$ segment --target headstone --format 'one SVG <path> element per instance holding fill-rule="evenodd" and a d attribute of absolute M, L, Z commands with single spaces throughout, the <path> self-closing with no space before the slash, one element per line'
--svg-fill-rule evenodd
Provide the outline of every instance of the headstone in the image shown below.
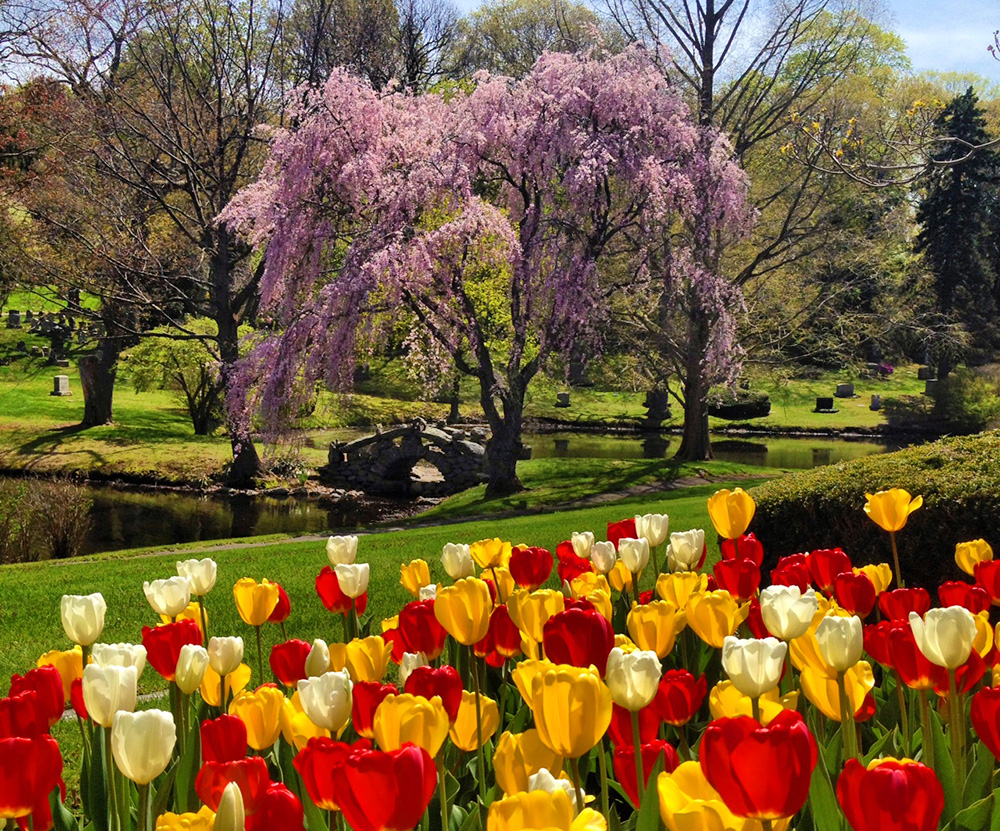
<path fill-rule="evenodd" d="M 927 366 L 919 366 L 917 376 L 918 380 L 924 381 L 933 380 L 935 377 L 935 371 L 933 367 Z"/>
<path fill-rule="evenodd" d="M 872 411 L 880 411 L 882 408 L 881 396 L 877 394 L 873 394 L 871 398 L 870 409 Z"/>
<path fill-rule="evenodd" d="M 19 310 L 12 310 L 14 309 L 8 311 L 7 329 L 16 329 L 21 328 L 21 315 Z"/>
<path fill-rule="evenodd" d="M 68 396 L 73 395 L 69 389 L 69 376 L 65 375 L 56 375 L 54 378 L 54 388 L 50 395 L 55 396 Z"/>
<path fill-rule="evenodd" d="M 25 312 L 24 320 L 26 324 L 31 324 L 34 320 L 34 316 L 33 311 L 29 310 Z"/>
<path fill-rule="evenodd" d="M 49 347 L 41 347 L 41 356 L 48 359 L 50 351 Z"/>
<path fill-rule="evenodd" d="M 834 401 L 833 397 L 817 397 L 816 402 L 816 412 L 827 413 L 837 412 L 834 408 Z"/>
<path fill-rule="evenodd" d="M 561 393 L 557 393 L 557 399 L 555 405 L 558 408 L 568 408 L 570 405 L 570 393 L 566 392 Z"/>
<path fill-rule="evenodd" d="M 64 358 L 62 359 L 58 359 L 55 361 L 55 365 L 62 368 L 68 368 L 70 365 L 70 361 Z"/>
<path fill-rule="evenodd" d="M 40 347 L 36 346 L 32 346 L 29 354 L 33 357 L 41 357 L 42 353 Z"/>
<path fill-rule="evenodd" d="M 925 382 L 924 396 L 933 397 L 936 393 L 938 384 L 938 380 L 932 379 L 926 379 Z"/>
<path fill-rule="evenodd" d="M 845 383 L 841 384 L 838 384 L 836 389 L 835 396 L 838 398 L 852 398 L 855 394 L 853 383 Z"/>

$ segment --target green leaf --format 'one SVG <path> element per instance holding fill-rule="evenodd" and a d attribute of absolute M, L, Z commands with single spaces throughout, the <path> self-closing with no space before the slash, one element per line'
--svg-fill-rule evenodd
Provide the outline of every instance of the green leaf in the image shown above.
<path fill-rule="evenodd" d="M 956 813 L 954 821 L 955 825 L 968 831 L 983 831 L 990 816 L 995 797 L 991 794 Z"/>
<path fill-rule="evenodd" d="M 480 814 L 478 809 L 472 808 L 468 813 L 463 824 L 460 828 L 460 831 L 481 831 L 482 827 L 480 819 Z"/>
<path fill-rule="evenodd" d="M 663 769 L 664 761 L 663 753 L 659 755 L 648 779 L 648 783 L 640 807 L 636 824 L 636 831 L 658 831 L 660 827 L 659 794 L 658 796 L 657 779 Z"/>
<path fill-rule="evenodd" d="M 58 786 L 49 794 L 49 802 L 53 820 L 53 831 L 78 831 L 78 825 L 76 820 L 72 813 L 66 808 L 62 801 L 59 787 Z"/>
<path fill-rule="evenodd" d="M 862 762 L 866 765 L 874 759 L 882 755 L 883 749 L 890 739 L 894 740 L 898 733 L 898 728 L 893 728 L 893 730 L 885 733 L 871 746 L 868 753 L 864 755 Z"/>
<path fill-rule="evenodd" d="M 944 792 L 945 800 L 944 811 L 942 817 L 942 826 L 948 823 L 953 819 L 960 808 L 961 794 L 957 792 L 955 784 L 955 773 L 947 739 L 944 733 L 942 722 L 937 712 L 932 709 L 930 713 L 931 729 L 933 744 L 933 766 Z"/>
<path fill-rule="evenodd" d="M 176 797 L 176 812 L 181 813 L 188 812 L 199 804 L 194 788 L 194 782 L 198 772 L 201 755 L 200 744 L 200 723 L 194 719 L 192 725 L 188 732 L 186 744 L 186 753 L 179 761 L 175 787 Z"/>
<path fill-rule="evenodd" d="M 809 810 L 815 831 L 840 831 L 843 827 L 842 814 L 836 796 L 827 761 L 828 749 L 824 749 L 817 755 L 817 765 L 812 775 L 808 800 Z M 839 731 L 828 744 L 835 746 L 839 752 Z M 836 766 L 836 754 L 834 763 Z"/>
<path fill-rule="evenodd" d="M 174 762 L 171 766 L 159 781 L 152 807 L 152 816 L 154 819 L 167 811 L 171 803 L 171 797 L 180 764 L 179 760 Z"/>
<path fill-rule="evenodd" d="M 990 831 L 1000 831 L 1000 799 L 994 799 L 990 820 Z"/>
<path fill-rule="evenodd" d="M 107 763 L 114 764 L 112 760 L 105 760 L 103 736 L 104 728 L 96 728 L 93 733 L 93 740 L 91 756 L 90 781 L 88 788 L 90 799 L 90 817 L 93 822 L 95 831 L 108 831 L 108 804 L 107 781 L 105 769 Z"/>
<path fill-rule="evenodd" d="M 994 766 L 994 757 L 979 743 L 975 743 L 969 751 L 974 760 L 968 773 L 963 789 L 962 808 L 971 806 L 990 794 L 990 787 Z"/>

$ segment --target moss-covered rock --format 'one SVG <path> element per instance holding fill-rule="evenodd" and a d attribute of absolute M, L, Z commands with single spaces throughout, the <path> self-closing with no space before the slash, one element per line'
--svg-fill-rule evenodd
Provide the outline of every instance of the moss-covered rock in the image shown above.
<path fill-rule="evenodd" d="M 1000 432 L 993 431 L 979 435 L 947 439 L 895 452 L 786 475 L 752 490 L 758 509 L 751 527 L 765 546 L 765 569 L 769 569 L 781 555 L 837 546 L 844 548 L 856 565 L 892 561 L 889 537 L 864 514 L 865 493 L 899 487 L 924 498 L 924 507 L 910 516 L 907 526 L 897 534 L 903 576 L 908 585 L 921 585 L 932 591 L 944 580 L 967 579 L 954 563 L 955 544 L 980 537 L 995 545 L 1000 544 Z"/>

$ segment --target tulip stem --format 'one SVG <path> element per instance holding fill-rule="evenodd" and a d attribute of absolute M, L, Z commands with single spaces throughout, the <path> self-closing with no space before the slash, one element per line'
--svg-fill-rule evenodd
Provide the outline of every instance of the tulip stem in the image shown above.
<path fill-rule="evenodd" d="M 957 690 L 956 675 L 956 669 L 949 669 L 949 720 L 950 744 L 952 753 L 955 776 L 956 790 L 960 793 L 965 784 L 964 707 Z"/>
<path fill-rule="evenodd" d="M 759 723 L 761 723 L 761 715 L 760 700 L 759 696 L 751 696 L 751 703 L 752 717 Z"/>
<path fill-rule="evenodd" d="M 472 672 L 475 696 L 475 702 L 477 749 L 477 774 L 480 802 L 480 812 L 484 811 L 486 804 L 485 777 L 485 766 L 483 750 L 480 676 L 478 660 L 473 653 L 473 647 L 469 644 L 468 649 Z"/>
<path fill-rule="evenodd" d="M 910 757 L 910 736 L 909 721 L 904 690 L 900 674 L 897 670 L 893 670 L 896 686 L 898 701 L 900 710 L 904 745 L 903 750 L 906 757 Z"/>
<path fill-rule="evenodd" d="M 636 771 L 637 795 L 637 810 L 641 809 L 645 794 L 645 778 L 643 774 L 643 764 L 641 748 L 641 738 L 639 724 L 639 717 L 638 710 L 631 710 L 631 720 L 634 758 Z M 579 805 L 582 807 L 582 800 Z"/>
<path fill-rule="evenodd" d="M 82 667 L 84 671 L 88 664 L 88 659 L 92 648 L 88 644 L 88 646 L 81 645 L 81 651 Z M 82 672 L 81 677 L 82 679 Z"/>
<path fill-rule="evenodd" d="M 920 689 L 918 692 L 921 716 L 922 745 L 923 751 L 922 755 L 923 763 L 929 766 L 933 766 L 933 741 L 931 729 L 929 703 L 928 705 L 926 690 Z"/>
<path fill-rule="evenodd" d="M 858 754 L 857 745 L 857 736 L 855 728 L 853 706 L 850 701 L 846 688 L 845 673 L 838 671 L 837 676 L 841 721 L 841 730 L 843 739 L 844 757 L 845 761 L 850 758 L 857 758 Z"/>
<path fill-rule="evenodd" d="M 204 596 L 198 596 L 198 601 L 200 616 L 202 625 L 204 645 L 207 650 L 208 647 L 209 639 L 207 615 L 204 604 L 205 600 Z"/>
<path fill-rule="evenodd" d="M 258 686 L 265 683 L 263 668 L 262 651 L 262 635 L 261 631 L 262 627 L 259 625 L 255 627 L 256 631 L 256 636 L 258 655 L 259 681 Z"/>
<path fill-rule="evenodd" d="M 579 766 L 579 757 L 572 757 L 570 761 L 571 770 L 575 792 L 576 814 L 585 807 L 584 796 Z"/>
<path fill-rule="evenodd" d="M 895 532 L 890 531 L 890 538 L 894 561 L 896 581 L 897 579 L 898 588 L 904 588 L 905 586 L 900 567 L 899 558 L 896 540 Z"/>
<path fill-rule="evenodd" d="M 116 791 L 115 763 L 113 758 L 110 727 L 102 727 L 104 743 L 105 757 L 104 761 L 106 770 L 108 791 L 107 800 L 109 815 L 108 825 L 109 831 L 120 831 L 121 825 L 118 813 L 118 801 Z"/>
<path fill-rule="evenodd" d="M 650 546 L 651 554 L 654 570 L 654 581 L 659 574 L 659 570 L 658 561 L 656 553 L 658 546 Z"/>
<path fill-rule="evenodd" d="M 688 761 L 692 759 L 690 748 L 686 735 L 685 725 L 678 725 L 677 730 L 679 741 L 679 748 L 681 757 L 684 761 Z"/>
<path fill-rule="evenodd" d="M 442 831 L 448 831 L 449 825 L 449 812 L 447 802 L 446 773 L 444 762 L 444 751 L 442 747 L 437 756 L 438 786 Z"/>
<path fill-rule="evenodd" d="M 138 804 L 137 831 L 149 831 L 149 797 L 150 785 L 148 784 L 138 784 Z"/>
<path fill-rule="evenodd" d="M 602 736 L 597 747 L 598 751 L 598 755 L 601 784 L 602 813 L 606 819 L 610 816 L 609 795 L 609 791 L 604 737 Z"/>

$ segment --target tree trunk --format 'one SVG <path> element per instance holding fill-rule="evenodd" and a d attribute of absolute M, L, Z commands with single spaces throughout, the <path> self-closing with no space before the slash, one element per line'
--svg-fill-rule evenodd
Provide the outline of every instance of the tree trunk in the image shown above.
<path fill-rule="evenodd" d="M 525 490 L 516 473 L 516 465 L 523 449 L 521 438 L 524 397 L 527 381 L 518 377 L 501 396 L 503 411 L 502 416 L 493 397 L 494 387 L 491 371 L 487 377 L 480 376 L 481 402 L 491 429 L 491 436 L 486 445 L 487 482 L 486 499 L 501 498 Z"/>
<path fill-rule="evenodd" d="M 452 424 L 457 424 L 460 420 L 459 403 L 460 405 L 460 377 L 457 373 L 452 383 L 449 412 L 445 423 Z"/>
<path fill-rule="evenodd" d="M 686 364 L 686 377 L 684 383 L 684 420 L 681 444 L 674 458 L 681 461 L 705 461 L 713 459 L 708 419 L 708 402 L 709 384 L 704 363 L 709 337 L 708 322 L 702 319 L 692 322 Z"/>
<path fill-rule="evenodd" d="M 84 404 L 84 415 L 80 425 L 87 427 L 110 424 L 113 422 L 113 395 L 116 375 L 118 352 L 104 338 L 93 354 L 82 357 L 79 361 L 79 368 Z"/>

